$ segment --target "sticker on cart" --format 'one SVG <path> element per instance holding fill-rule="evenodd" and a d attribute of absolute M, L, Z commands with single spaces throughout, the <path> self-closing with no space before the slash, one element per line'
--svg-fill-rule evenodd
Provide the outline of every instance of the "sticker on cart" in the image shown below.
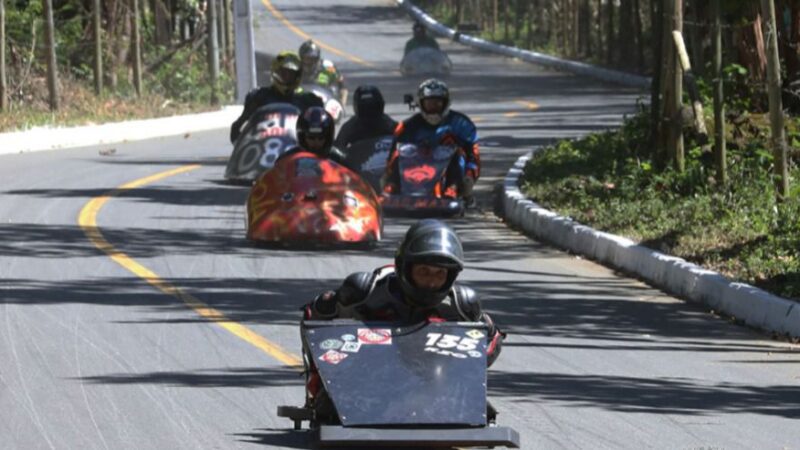
<path fill-rule="evenodd" d="M 341 349 L 342 352 L 356 353 L 359 352 L 360 348 L 362 344 L 358 342 L 345 342 Z"/>
<path fill-rule="evenodd" d="M 330 350 L 322 355 L 319 359 L 330 364 L 334 364 L 335 365 L 339 363 L 348 357 L 347 353 L 342 353 L 335 350 Z"/>
<path fill-rule="evenodd" d="M 392 336 L 391 329 L 379 329 L 359 328 L 357 332 L 358 336 L 358 342 L 367 345 L 390 345 L 392 342 Z"/>
<path fill-rule="evenodd" d="M 326 339 L 320 343 L 320 347 L 324 350 L 338 349 L 342 347 L 343 343 L 342 341 L 335 339 Z"/>
<path fill-rule="evenodd" d="M 480 331 L 476 329 L 474 329 L 465 333 L 467 336 L 473 339 L 480 339 L 484 337 L 486 335 Z"/>

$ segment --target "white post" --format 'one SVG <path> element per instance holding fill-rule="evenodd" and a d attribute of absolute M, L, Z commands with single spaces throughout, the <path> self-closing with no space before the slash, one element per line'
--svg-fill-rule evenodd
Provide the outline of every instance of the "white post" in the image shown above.
<path fill-rule="evenodd" d="M 254 39 L 252 23 L 252 13 L 250 0 L 234 0 L 234 23 L 235 45 L 235 56 L 237 83 L 236 96 L 238 103 L 243 103 L 246 95 L 250 90 L 256 87 L 256 76 Z"/>

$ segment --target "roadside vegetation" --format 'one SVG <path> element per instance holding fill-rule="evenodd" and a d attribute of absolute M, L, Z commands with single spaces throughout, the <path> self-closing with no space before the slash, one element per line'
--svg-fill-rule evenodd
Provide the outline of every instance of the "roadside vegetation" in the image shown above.
<path fill-rule="evenodd" d="M 767 149 L 769 126 L 763 114 L 736 115 L 729 124 L 729 182 L 722 186 L 715 182 L 712 151 L 692 138 L 687 141 L 686 168 L 682 173 L 672 168 L 658 170 L 658 162 L 650 153 L 649 110 L 643 109 L 641 113 L 629 119 L 620 130 L 597 134 L 573 141 L 563 141 L 541 150 L 525 169 L 522 182 L 524 192 L 542 206 L 597 229 L 628 237 L 650 248 L 686 259 L 735 279 L 749 283 L 784 297 L 800 299 L 800 187 L 794 185 L 789 198 L 781 204 L 776 201 L 772 174 L 773 156 Z M 800 144 L 800 122 L 793 120 L 789 125 L 789 134 L 796 144 Z M 794 180 L 800 179 L 800 170 L 795 165 L 789 175 Z"/>
<path fill-rule="evenodd" d="M 219 14 L 218 41 L 215 46 L 219 55 L 219 76 L 214 80 L 209 79 L 208 35 L 206 3 L 195 0 L 168 1 L 164 0 L 138 1 L 138 21 L 134 21 L 132 2 L 115 1 L 81 2 L 71 0 L 43 1 L 22 0 L 11 2 L 0 0 L 5 4 L 0 18 L 5 24 L 3 60 L 0 64 L 4 81 L 0 86 L 3 102 L 0 111 L 0 132 L 28 129 L 35 126 L 68 126 L 167 116 L 218 109 L 218 104 L 232 99 L 234 87 L 232 76 L 232 47 L 225 33 L 230 34 L 229 14 Z M 43 4 L 51 1 L 55 44 L 53 81 L 55 93 L 50 90 L 49 49 L 46 38 L 48 23 Z M 100 35 L 94 35 L 94 4 L 99 5 Z M 221 13 L 231 5 L 227 0 L 218 0 Z M 96 48 L 100 49 L 98 66 Z M 137 33 L 133 24 L 139 22 Z"/>
<path fill-rule="evenodd" d="M 417 3 L 444 23 L 494 41 L 654 77 L 648 102 L 619 129 L 558 143 L 539 151 L 526 167 L 521 180 L 523 192 L 543 206 L 600 230 L 628 237 L 658 251 L 683 258 L 784 297 L 800 301 L 800 167 L 800 40 L 800 0 L 625 0 L 615 1 L 564 0 L 551 2 L 535 0 L 421 1 Z"/>

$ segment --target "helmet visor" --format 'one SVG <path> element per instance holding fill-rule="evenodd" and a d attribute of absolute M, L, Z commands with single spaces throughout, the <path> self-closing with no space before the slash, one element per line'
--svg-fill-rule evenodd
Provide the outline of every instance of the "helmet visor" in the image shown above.
<path fill-rule="evenodd" d="M 300 74 L 299 70 L 288 67 L 280 67 L 277 72 L 279 78 L 285 85 L 289 86 L 297 84 L 299 80 Z"/>

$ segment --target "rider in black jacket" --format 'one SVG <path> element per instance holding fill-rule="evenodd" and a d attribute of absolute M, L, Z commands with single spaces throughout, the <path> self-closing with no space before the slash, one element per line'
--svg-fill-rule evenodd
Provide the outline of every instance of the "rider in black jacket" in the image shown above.
<path fill-rule="evenodd" d="M 362 85 L 355 90 L 353 100 L 355 115 L 342 125 L 337 135 L 335 142 L 336 146 L 346 152 L 353 143 L 366 139 L 375 138 L 392 134 L 398 123 L 384 113 L 385 103 L 381 92 L 376 86 L 368 85 Z"/>
<path fill-rule="evenodd" d="M 245 99 L 243 113 L 231 124 L 230 135 L 230 143 L 235 143 L 241 133 L 241 128 L 258 108 L 271 103 L 289 103 L 298 107 L 301 112 L 312 106 L 323 106 L 321 99 L 311 92 L 296 92 L 302 78 L 300 57 L 294 52 L 285 51 L 279 53 L 273 61 L 271 67 L 271 85 L 267 87 L 260 87 L 249 92 Z"/>
<path fill-rule="evenodd" d="M 505 336 L 482 308 L 477 294 L 471 288 L 455 283 L 457 277 L 464 265 L 462 245 L 454 230 L 441 221 L 433 219 L 424 219 L 409 228 L 395 255 L 395 265 L 378 268 L 372 272 L 359 272 L 349 275 L 337 290 L 324 292 L 304 308 L 305 319 L 312 320 L 340 318 L 350 318 L 366 321 L 382 321 L 412 323 L 427 321 L 483 321 L 488 327 L 487 365 L 491 365 L 500 353 L 502 340 Z"/>

